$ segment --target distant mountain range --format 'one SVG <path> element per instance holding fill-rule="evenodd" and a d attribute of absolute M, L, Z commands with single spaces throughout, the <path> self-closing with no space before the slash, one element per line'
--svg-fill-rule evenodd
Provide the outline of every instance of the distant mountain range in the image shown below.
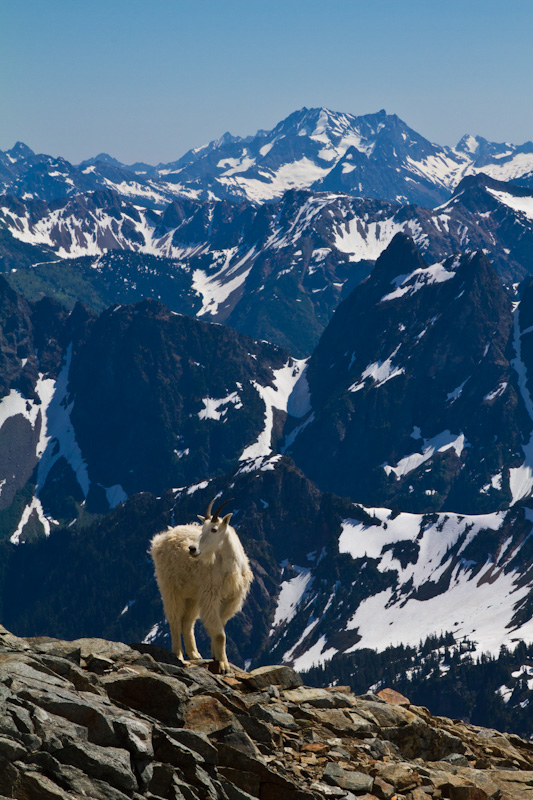
<path fill-rule="evenodd" d="M 54 200 L 98 189 L 112 188 L 126 200 L 152 208 L 162 208 L 175 197 L 203 200 L 224 199 L 257 203 L 278 200 L 289 189 L 342 192 L 357 196 L 432 207 L 446 201 L 464 176 L 482 172 L 495 179 L 533 188 L 533 142 L 520 145 L 490 142 L 479 136 L 465 135 L 454 149 L 434 144 L 410 128 L 399 118 L 383 111 L 362 116 L 333 112 L 323 108 L 311 109 L 303 108 L 284 119 L 270 131 L 259 130 L 256 135 L 242 138 L 228 133 L 204 146 L 193 149 L 174 162 L 152 166 L 144 164 L 125 165 L 104 153 L 75 166 L 63 159 L 37 154 L 20 142 L 7 152 L 0 152 L 0 191 L 26 199 Z"/>
<path fill-rule="evenodd" d="M 465 178 L 447 203 L 434 210 L 328 192 L 288 191 L 280 202 L 260 205 L 219 201 L 174 200 L 161 212 L 138 208 L 109 189 L 48 202 L 8 197 L 0 198 L 0 259 L 6 271 L 18 270 L 11 278 L 13 285 L 34 299 L 47 293 L 72 307 L 79 299 L 98 312 L 114 302 L 134 302 L 146 296 L 161 300 L 175 311 L 231 325 L 239 331 L 280 344 L 299 357 L 310 354 L 338 304 L 370 272 L 373 263 L 399 231 L 411 235 L 428 262 L 442 260 L 458 252 L 484 250 L 508 288 L 533 273 L 533 197 L 531 191 L 481 175 Z"/>

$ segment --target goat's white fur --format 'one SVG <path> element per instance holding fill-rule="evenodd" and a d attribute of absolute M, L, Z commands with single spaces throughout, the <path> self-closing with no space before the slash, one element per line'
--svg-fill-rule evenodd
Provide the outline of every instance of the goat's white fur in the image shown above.
<path fill-rule="evenodd" d="M 173 653 L 182 661 L 184 656 L 181 639 L 182 634 L 188 659 L 201 658 L 197 648 L 194 632 L 195 621 L 200 617 L 210 637 L 212 658 L 220 662 L 220 670 L 223 674 L 230 669 L 226 653 L 226 637 L 224 629 L 228 620 L 241 610 L 253 579 L 248 559 L 234 528 L 229 525 L 230 513 L 221 520 L 217 519 L 217 512 L 210 518 L 211 503 L 202 525 L 191 524 L 174 527 L 156 535 L 152 540 L 150 551 L 154 562 L 157 581 L 171 632 Z"/>

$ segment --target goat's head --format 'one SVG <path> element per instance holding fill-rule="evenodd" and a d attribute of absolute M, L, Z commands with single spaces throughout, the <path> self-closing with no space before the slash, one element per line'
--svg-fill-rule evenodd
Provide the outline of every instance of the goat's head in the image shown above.
<path fill-rule="evenodd" d="M 196 557 L 213 555 L 222 543 L 226 534 L 232 514 L 230 513 L 220 519 L 219 514 L 223 507 L 228 504 L 231 500 L 224 501 L 215 512 L 211 514 L 214 501 L 212 500 L 207 509 L 205 516 L 199 515 L 199 519 L 203 522 L 202 531 L 197 543 L 189 547 L 189 552 L 191 556 Z"/>

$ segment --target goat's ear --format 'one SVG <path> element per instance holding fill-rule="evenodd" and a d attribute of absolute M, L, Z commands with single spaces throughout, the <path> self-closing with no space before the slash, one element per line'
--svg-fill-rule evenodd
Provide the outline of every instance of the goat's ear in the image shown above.
<path fill-rule="evenodd" d="M 223 517 L 222 524 L 226 526 L 228 525 L 230 520 L 232 516 L 232 513 L 230 513 Z"/>
<path fill-rule="evenodd" d="M 199 520 L 202 522 L 205 522 L 205 517 L 201 515 L 197 515 Z"/>

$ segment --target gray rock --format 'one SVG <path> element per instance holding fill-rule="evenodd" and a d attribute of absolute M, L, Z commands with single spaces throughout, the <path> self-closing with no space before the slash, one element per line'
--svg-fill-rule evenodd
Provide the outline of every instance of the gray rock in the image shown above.
<path fill-rule="evenodd" d="M 208 773 L 201 766 L 197 765 L 193 776 L 190 776 L 185 773 L 186 778 L 190 777 L 194 783 L 199 789 L 199 793 L 202 797 L 211 798 L 211 800 L 218 800 L 219 796 L 216 787 Z"/>
<path fill-rule="evenodd" d="M 271 747 L 273 744 L 273 737 L 271 729 L 261 719 L 256 716 L 252 716 L 241 714 L 236 717 L 246 732 L 254 741 Z"/>
<path fill-rule="evenodd" d="M 12 739 L 0 734 L 0 757 L 4 758 L 10 761 L 22 760 L 26 753 L 26 749 L 19 743 L 13 739 Z"/>
<path fill-rule="evenodd" d="M 239 769 L 229 766 L 221 766 L 218 770 L 219 775 L 222 775 L 226 782 L 232 787 L 245 795 L 245 797 L 255 797 L 259 796 L 261 782 L 259 776 L 253 772 L 247 770 Z M 227 792 L 230 797 L 236 793 L 231 790 Z M 241 797 L 238 793 L 236 796 Z"/>
<path fill-rule="evenodd" d="M 5 701 L 0 695 L 0 731 L 5 734 L 10 735 L 15 735 L 19 734 L 19 730 L 15 722 L 13 717 L 5 705 Z"/>
<path fill-rule="evenodd" d="M 142 758 L 152 758 L 154 754 L 152 739 L 152 731 L 153 727 L 150 723 L 143 721 L 131 716 L 121 715 L 113 719 L 112 723 L 116 736 L 117 743 L 122 747 L 130 751 L 134 756 Z"/>
<path fill-rule="evenodd" d="M 197 765 L 204 763 L 204 759 L 201 755 L 185 745 L 178 742 L 170 736 L 159 730 L 155 730 L 153 737 L 153 741 L 155 758 L 159 761 L 181 769 L 185 772 L 193 773 Z"/>
<path fill-rule="evenodd" d="M 216 765 L 218 761 L 218 756 L 216 747 L 212 744 L 208 736 L 204 733 L 187 729 L 169 728 L 165 728 L 164 731 L 171 739 L 197 753 L 202 757 L 206 764 Z"/>
<path fill-rule="evenodd" d="M 349 695 L 337 692 L 307 687 L 303 686 L 295 689 L 285 690 L 283 694 L 284 699 L 297 704 L 305 703 L 318 708 L 348 708 L 353 706 L 354 704 Z"/>
<path fill-rule="evenodd" d="M 39 687 L 45 690 L 65 686 L 65 681 L 38 660 L 25 653 L 16 654 L 0 652 L 0 682 L 7 683 L 12 693 L 16 693 L 22 689 Z"/>
<path fill-rule="evenodd" d="M 356 771 L 349 771 L 344 769 L 335 763 L 329 762 L 326 767 L 323 774 L 323 780 L 324 780 L 341 788 L 358 793 L 368 792 L 372 791 L 374 781 L 372 777 L 364 773 Z"/>
<path fill-rule="evenodd" d="M 469 767 L 470 763 L 466 757 L 460 753 L 454 752 L 442 758 L 441 761 L 445 761 L 455 766 L 460 766 Z"/>
<path fill-rule="evenodd" d="M 41 708 L 35 707 L 32 712 L 32 716 L 36 733 L 42 743 L 43 749 L 52 752 L 56 749 L 61 746 L 63 740 L 73 740 L 88 741 L 88 729 L 60 716 L 50 713 Z"/>
<path fill-rule="evenodd" d="M 291 730 L 297 730 L 298 726 L 293 715 L 283 710 L 272 704 L 266 705 L 258 703 L 250 707 L 250 713 L 259 719 L 272 724 L 278 726 Z"/>
<path fill-rule="evenodd" d="M 189 784 L 179 780 L 175 775 L 172 780 L 171 791 L 171 795 L 172 800 L 200 800 L 201 796 L 198 791 Z M 201 800 L 204 800 L 205 795 L 203 795 Z"/>
<path fill-rule="evenodd" d="M 76 690 L 102 694 L 102 690 L 97 687 L 97 679 L 92 675 L 88 674 L 76 664 L 67 658 L 59 657 L 55 655 L 46 654 L 41 656 L 42 663 L 59 676 L 64 677 L 72 683 Z"/>
<path fill-rule="evenodd" d="M 34 771 L 27 770 L 22 772 L 20 782 L 17 788 L 17 794 L 27 800 L 72 800 L 72 795 L 60 787 L 48 777 Z"/>
<path fill-rule="evenodd" d="M 332 785 L 317 781 L 315 781 L 310 786 L 311 790 L 318 793 L 320 797 L 334 797 L 345 798 L 347 795 L 347 791 L 335 785 Z"/>
<path fill-rule="evenodd" d="M 151 772 L 147 785 L 149 792 L 159 797 L 165 798 L 169 796 L 170 788 L 171 788 L 174 776 L 174 770 L 171 765 L 157 762 L 153 762 Z"/>
<path fill-rule="evenodd" d="M 185 716 L 186 703 L 189 693 L 185 684 L 175 678 L 150 674 L 146 669 L 143 673 L 131 674 L 115 674 L 102 677 L 101 682 L 106 689 L 111 699 L 131 709 L 139 711 L 157 719 L 166 725 L 177 727 L 183 724 Z"/>
<path fill-rule="evenodd" d="M 68 660 L 76 665 L 80 665 L 81 654 L 81 650 L 76 644 L 48 637 L 32 637 L 25 640 L 30 646 L 32 652 Z"/>
<path fill-rule="evenodd" d="M 14 652 L 23 652 L 27 651 L 31 648 L 25 640 L 10 633 L 4 626 L 0 625 L 0 650 L 6 650 Z"/>
<path fill-rule="evenodd" d="M 114 659 L 135 653 L 128 645 L 120 642 L 113 642 L 97 638 L 80 638 L 70 643 L 80 649 L 81 657 L 86 660 L 91 657 L 101 655 L 108 658 Z"/>
<path fill-rule="evenodd" d="M 218 742 L 223 742 L 253 757 L 260 757 L 261 753 L 253 741 L 236 718 L 233 718 L 231 725 L 218 734 L 217 739 Z"/>
<path fill-rule="evenodd" d="M 20 733 L 29 734 L 34 734 L 34 728 L 30 713 L 30 712 L 16 701 L 8 704 L 9 711 L 15 723 L 17 729 Z"/>
<path fill-rule="evenodd" d="M 91 672 L 99 675 L 113 670 L 115 663 L 112 659 L 99 655 L 91 655 L 86 660 L 86 667 Z"/>
<path fill-rule="evenodd" d="M 103 747 L 87 742 L 72 741 L 68 742 L 64 741 L 63 746 L 53 753 L 54 757 L 62 763 L 76 767 L 92 778 L 109 783 L 116 788 L 127 792 L 137 788 L 137 782 L 131 768 L 130 755 L 126 750 L 114 747 Z"/>
<path fill-rule="evenodd" d="M 223 779 L 219 782 L 228 800 L 256 800 L 255 796 L 240 788 L 233 783 L 228 780 Z"/>
<path fill-rule="evenodd" d="M 382 701 L 361 701 L 359 697 L 354 710 L 360 715 L 378 724 L 381 728 L 394 727 L 398 727 L 412 723 L 416 723 L 420 720 L 416 715 L 402 706 L 392 705 L 386 703 Z"/>
<path fill-rule="evenodd" d="M 12 799 L 14 790 L 19 780 L 20 774 L 15 764 L 0 756 L 0 794 Z"/>
<path fill-rule="evenodd" d="M 62 764 L 53 759 L 54 763 L 47 770 L 57 781 L 62 786 L 77 797 L 80 796 L 96 800 L 128 800 L 129 795 L 125 794 L 114 786 L 104 780 L 86 774 L 80 769 L 70 765 Z"/>
<path fill-rule="evenodd" d="M 111 718 L 100 710 L 96 705 L 96 701 L 88 702 L 78 693 L 65 689 L 49 692 L 27 690 L 20 694 L 48 713 L 65 718 L 71 722 L 86 727 L 89 732 L 88 739 L 97 744 L 103 745 L 114 744 L 115 734 Z"/>
<path fill-rule="evenodd" d="M 260 667 L 243 676 L 243 680 L 252 688 L 256 690 L 260 690 L 264 689 L 270 685 L 275 685 L 283 689 L 292 689 L 303 685 L 303 681 L 300 675 L 296 671 L 289 667 L 281 665 L 271 666 Z"/>

